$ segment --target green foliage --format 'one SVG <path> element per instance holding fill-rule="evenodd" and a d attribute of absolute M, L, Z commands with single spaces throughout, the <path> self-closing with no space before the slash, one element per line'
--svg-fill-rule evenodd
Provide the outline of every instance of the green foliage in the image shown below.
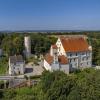
<path fill-rule="evenodd" d="M 51 44 L 54 44 L 56 41 L 58 39 L 53 37 L 51 38 L 44 34 L 30 34 L 31 38 L 32 46 L 32 53 L 35 54 L 40 55 L 38 54 L 43 54 L 49 50 Z"/>
<path fill-rule="evenodd" d="M 0 98 L 3 98 L 3 92 L 4 91 L 0 90 Z"/>
<path fill-rule="evenodd" d="M 55 80 L 59 80 L 62 76 L 66 76 L 65 75 L 64 73 L 59 71 L 55 71 L 55 73 L 51 73 L 47 71 L 46 70 L 43 74 L 43 76 L 41 78 L 41 82 L 43 91 L 46 92 L 47 92 L 47 91 Z"/>
<path fill-rule="evenodd" d="M 21 54 L 22 54 L 24 46 L 23 48 L 23 36 L 21 35 L 15 34 L 9 35 L 7 34 L 3 39 L 1 44 L 1 48 L 2 47 L 5 54 L 8 55 Z"/>
<path fill-rule="evenodd" d="M 25 34 L 24 33 L 22 34 L 12 33 L 14 34 L 8 34 L 2 35 L 4 34 L 0 35 L 0 40 L 1 38 L 0 43 L 0 45 L 3 49 L 4 53 L 9 56 L 10 55 L 19 54 L 23 54 L 24 46 L 24 38 Z M 33 54 L 37 54 L 38 55 L 43 54 L 49 50 L 51 44 L 56 42 L 57 39 L 53 37 L 49 37 L 46 35 L 41 34 L 37 34 L 33 33 L 35 34 L 31 33 L 33 34 L 29 34 L 27 35 L 31 37 L 31 50 Z"/>
<path fill-rule="evenodd" d="M 14 96 L 15 98 L 16 92 L 12 89 L 8 90 L 6 90 L 3 96 L 4 96 L 4 100 L 13 100 Z"/>
<path fill-rule="evenodd" d="M 62 72 L 58 71 L 53 72 L 51 73 L 47 71 L 45 71 L 41 77 L 41 80 L 37 85 L 30 88 L 28 87 L 21 88 L 1 91 L 1 96 L 0 94 L 1 100 L 8 100 L 40 100 L 100 100 L 100 70 L 88 69 L 86 69 L 84 70 L 74 74 L 67 75 Z"/>
<path fill-rule="evenodd" d="M 1 57 L 0 60 L 0 76 L 2 73 L 2 75 L 6 74 L 6 73 L 8 69 L 8 62 L 7 57 Z"/>
<path fill-rule="evenodd" d="M 93 64 L 100 65 L 100 39 L 92 39 L 91 41 L 93 48 Z M 99 37 L 100 37 L 100 36 L 99 35 Z"/>

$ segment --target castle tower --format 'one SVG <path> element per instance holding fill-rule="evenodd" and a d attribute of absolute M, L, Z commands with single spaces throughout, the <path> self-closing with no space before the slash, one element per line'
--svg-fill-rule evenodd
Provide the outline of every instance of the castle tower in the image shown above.
<path fill-rule="evenodd" d="M 30 57 L 31 53 L 31 41 L 30 36 L 25 36 L 24 39 L 25 51 L 25 53 L 26 57 Z"/>
<path fill-rule="evenodd" d="M 58 47 L 56 45 L 52 45 L 50 51 L 50 55 L 54 57 L 54 63 L 57 63 L 58 61 L 58 53 L 57 55 Z"/>

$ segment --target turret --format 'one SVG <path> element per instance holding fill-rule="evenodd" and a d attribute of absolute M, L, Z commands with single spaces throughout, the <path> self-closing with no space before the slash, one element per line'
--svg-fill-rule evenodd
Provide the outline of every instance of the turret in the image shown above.
<path fill-rule="evenodd" d="M 30 57 L 31 53 L 31 41 L 30 36 L 25 36 L 24 39 L 25 51 L 25 53 L 26 57 Z"/>
<path fill-rule="evenodd" d="M 58 61 L 58 55 L 57 50 L 58 52 L 58 47 L 55 45 L 51 45 L 50 53 L 51 57 L 52 55 L 54 59 L 54 63 L 57 63 Z"/>

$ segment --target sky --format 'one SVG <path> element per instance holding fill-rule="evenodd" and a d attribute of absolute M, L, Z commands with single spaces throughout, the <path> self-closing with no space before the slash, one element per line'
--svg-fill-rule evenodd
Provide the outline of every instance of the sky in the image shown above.
<path fill-rule="evenodd" d="M 0 0 L 0 30 L 100 30 L 100 0 Z"/>

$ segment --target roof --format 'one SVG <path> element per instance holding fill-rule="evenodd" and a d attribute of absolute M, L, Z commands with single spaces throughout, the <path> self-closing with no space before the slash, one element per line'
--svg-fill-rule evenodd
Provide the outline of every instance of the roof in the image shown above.
<path fill-rule="evenodd" d="M 46 54 L 45 59 L 50 65 L 53 61 L 53 56 L 49 55 L 51 54 Z"/>
<path fill-rule="evenodd" d="M 60 63 L 61 64 L 67 64 L 68 62 L 67 56 L 66 58 L 64 55 L 60 55 L 62 56 L 58 56 L 58 60 Z"/>
<path fill-rule="evenodd" d="M 88 48 L 89 46 L 87 40 L 81 37 L 74 37 L 76 38 L 72 37 L 67 38 L 63 37 L 64 38 L 60 38 L 61 41 L 65 51 L 68 52 L 77 52 L 88 51 L 89 49 Z"/>
<path fill-rule="evenodd" d="M 13 56 L 10 56 L 9 58 L 11 63 L 22 62 L 24 61 L 22 56 L 20 55 L 15 56 L 17 55 Z"/>
<path fill-rule="evenodd" d="M 68 62 L 67 56 L 66 58 L 64 55 L 60 55 L 62 56 L 58 56 L 58 62 L 61 64 L 67 64 Z M 52 56 L 49 54 L 48 53 L 45 57 L 45 59 L 49 64 L 53 63 L 53 56 Z"/>
<path fill-rule="evenodd" d="M 56 44 L 52 45 L 51 45 L 53 49 L 57 49 L 58 48 Z"/>

